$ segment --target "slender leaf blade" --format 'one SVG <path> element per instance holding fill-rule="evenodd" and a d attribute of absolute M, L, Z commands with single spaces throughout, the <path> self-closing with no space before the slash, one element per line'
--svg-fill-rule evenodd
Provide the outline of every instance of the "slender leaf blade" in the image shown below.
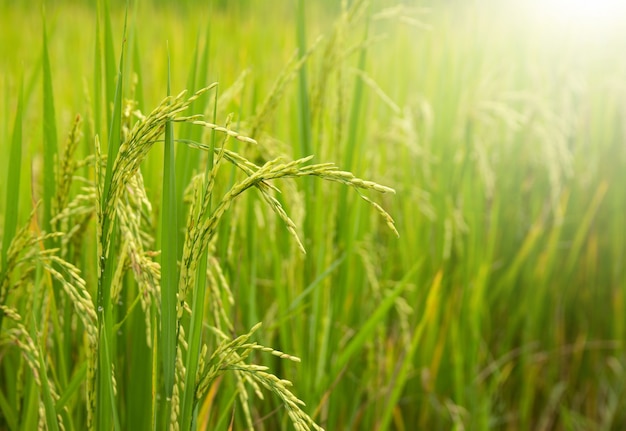
<path fill-rule="evenodd" d="M 174 138 L 172 123 L 168 121 L 165 127 L 164 162 L 162 205 L 162 223 L 161 227 L 162 239 L 162 255 L 161 264 L 162 268 L 161 281 L 161 314 L 162 318 L 161 325 L 161 345 L 163 357 L 163 374 L 166 398 L 171 398 L 174 382 L 177 338 L 177 320 L 176 316 L 178 273 L 177 265 L 178 239 L 178 229 L 176 197 L 176 172 L 174 148 Z M 168 54 L 168 73 L 167 94 L 170 95 L 170 76 L 169 53 Z"/>
<path fill-rule="evenodd" d="M 3 271 L 6 269 L 6 261 L 9 245 L 15 235 L 17 227 L 17 222 L 19 203 L 20 174 L 22 159 L 22 122 L 23 100 L 23 93 L 22 84 L 20 84 L 20 88 L 17 105 L 10 152 L 7 179 L 7 185 L 6 210 L 4 225 L 4 232 L 2 246 L 2 250 L 1 267 Z"/>
<path fill-rule="evenodd" d="M 408 282 L 419 267 L 419 262 L 407 272 L 403 278 L 392 291 L 377 307 L 358 332 L 341 352 L 334 365 L 335 370 L 339 372 L 347 365 L 349 361 L 356 353 L 371 337 L 371 335 L 375 329 L 382 321 L 387 314 L 389 310 L 406 287 Z"/>
<path fill-rule="evenodd" d="M 99 338 L 98 411 L 98 429 L 110 429 L 112 419 L 115 430 L 121 429 L 115 401 L 112 357 L 113 359 L 115 336 L 113 330 L 113 318 L 111 298 L 111 285 L 114 275 L 117 251 L 117 241 L 118 233 L 115 220 L 106 217 L 102 222 L 102 239 L 101 249 L 103 253 L 98 284 L 98 293 L 97 300 L 98 308 Z M 101 205 L 102 213 L 106 215 L 106 209 L 115 203 L 110 193 L 114 165 L 122 139 L 121 129 L 124 61 L 124 48 L 127 24 L 127 7 L 124 25 L 122 49 L 121 50 L 113 108 L 108 139 L 108 153 Z M 110 22 L 110 13 L 105 0 L 105 20 Z M 107 63 L 107 76 L 109 67 Z"/>
<path fill-rule="evenodd" d="M 43 61 L 42 65 L 43 73 L 43 144 L 44 148 L 43 155 L 44 167 L 43 172 L 44 176 L 43 183 L 43 230 L 50 232 L 51 227 L 50 222 L 52 215 L 52 203 L 54 199 L 56 191 L 55 171 L 54 166 L 58 150 L 56 122 L 51 72 L 45 17 L 44 16 L 43 29 Z"/>

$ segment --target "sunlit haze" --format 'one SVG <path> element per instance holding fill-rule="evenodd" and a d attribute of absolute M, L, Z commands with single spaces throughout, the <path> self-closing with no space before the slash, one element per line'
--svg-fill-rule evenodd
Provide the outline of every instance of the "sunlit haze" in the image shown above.
<path fill-rule="evenodd" d="M 557 25 L 565 25 L 584 30 L 600 30 L 609 27 L 626 25 L 626 2 L 618 0 L 533 0 L 533 5 L 535 12 L 541 15 L 547 20 Z"/>

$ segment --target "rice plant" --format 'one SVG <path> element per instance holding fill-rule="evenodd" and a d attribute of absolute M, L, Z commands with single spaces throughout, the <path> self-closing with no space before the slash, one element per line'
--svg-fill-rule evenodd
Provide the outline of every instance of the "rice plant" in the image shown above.
<path fill-rule="evenodd" d="M 4 342 L 18 346 L 15 366 L 22 370 L 13 382 L 12 404 L 3 396 L 7 425 L 13 428 L 27 420 L 49 428 L 125 429 L 129 424 L 119 406 L 124 394 L 118 383 L 128 361 L 145 361 L 144 366 L 152 365 L 150 388 L 143 396 L 152 395 L 145 408 L 133 414 L 144 416 L 152 428 L 195 429 L 199 405 L 227 373 L 232 374 L 246 429 L 254 428 L 250 405 L 250 391 L 263 400 L 262 388 L 279 398 L 296 430 L 322 430 L 303 409 L 304 403 L 290 391 L 291 383 L 248 361 L 254 351 L 297 362 L 299 358 L 251 341 L 260 323 L 238 336 L 228 312 L 234 301 L 215 246 L 219 227 L 229 217 L 228 210 L 243 193 L 253 188 L 290 233 L 302 253 L 306 253 L 295 224 L 275 195 L 282 191 L 272 183 L 280 179 L 308 177 L 339 183 L 356 190 L 383 218 L 396 235 L 393 219 L 385 210 L 362 193 L 367 190 L 393 194 L 393 189 L 354 176 L 330 163 L 310 164 L 313 155 L 292 161 L 279 157 L 259 165 L 227 147 L 233 139 L 249 145 L 258 145 L 257 141 L 232 129 L 229 119 L 224 127 L 204 120 L 203 115 L 185 113 L 196 100 L 218 87 L 215 83 L 188 96 L 186 91 L 165 98 L 150 114 L 141 113 L 135 100 L 123 99 L 125 46 L 122 47 L 113 99 L 105 99 L 112 107 L 106 157 L 102 154 L 99 134 L 93 136 L 93 153 L 79 159 L 76 154 L 82 131 L 81 116 L 76 116 L 62 154 L 57 153 L 56 126 L 47 33 L 44 25 L 43 42 L 44 134 L 44 178 L 42 227 L 32 228 L 39 220 L 35 210 L 22 230 L 15 232 L 15 220 L 6 223 L 5 244 L 11 244 L 3 251 L 1 311 L 12 323 L 5 323 Z M 140 167 L 152 149 L 162 141 L 165 149 L 161 209 L 161 250 L 155 250 L 154 207 L 148 198 Z M 185 194 L 188 205 L 186 224 L 178 224 L 176 185 L 175 145 L 188 145 L 205 155 L 195 157 L 207 166 L 193 178 Z M 69 261 L 78 261 L 82 243 L 89 234 L 89 219 L 95 219 L 97 289 L 90 291 L 78 268 Z M 174 124 L 187 124 L 210 131 L 209 143 L 174 138 Z M 136 358 L 122 353 L 123 344 L 138 336 L 152 352 Z M 215 184 L 228 163 L 240 172 L 222 194 Z M 14 133 L 12 166 L 20 166 L 21 100 Z M 142 334 L 133 327 L 124 338 L 123 332 L 138 304 L 144 317 Z M 19 408 L 27 402 L 22 388 L 27 387 L 36 412 L 25 419 Z M 178 255 L 177 239 L 180 228 L 184 233 L 183 255 Z M 264 125 L 264 115 L 257 116 L 253 131 Z M 81 183 L 79 190 L 70 200 L 70 191 L 76 181 Z M 72 375 L 71 395 L 66 392 L 68 373 Z M 110 22 L 107 5 L 103 6 L 105 24 Z M 9 182 L 17 180 L 14 167 L 9 173 Z M 17 196 L 9 194 L 9 205 L 16 205 Z M 112 50 L 106 36 L 105 52 Z M 85 167 L 87 176 L 77 175 Z M 30 375 L 23 378 L 25 365 Z M 29 321 L 29 329 L 22 322 Z"/>

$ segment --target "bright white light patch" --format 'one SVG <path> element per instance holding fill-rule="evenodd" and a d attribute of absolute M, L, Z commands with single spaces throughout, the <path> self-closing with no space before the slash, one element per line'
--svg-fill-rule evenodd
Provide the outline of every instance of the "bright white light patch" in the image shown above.
<path fill-rule="evenodd" d="M 557 23 L 588 28 L 619 24 L 626 25 L 626 1 L 622 0 L 535 0 L 535 6 L 538 12 L 546 15 L 545 17 Z"/>

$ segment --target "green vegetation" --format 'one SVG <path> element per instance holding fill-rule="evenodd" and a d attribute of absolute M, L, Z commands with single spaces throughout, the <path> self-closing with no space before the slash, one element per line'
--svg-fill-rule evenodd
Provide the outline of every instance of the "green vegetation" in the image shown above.
<path fill-rule="evenodd" d="M 47 5 L 43 13 L 27 2 L 0 2 L 0 152 L 0 304 L 0 429 L 120 429 L 475 430 L 609 430 L 626 428 L 626 251 L 624 174 L 626 167 L 626 38 L 620 26 L 564 25 L 515 2 L 403 2 L 394 0 L 325 2 L 198 2 L 132 2 L 129 7 L 107 0 L 92 4 L 69 0 Z"/>

